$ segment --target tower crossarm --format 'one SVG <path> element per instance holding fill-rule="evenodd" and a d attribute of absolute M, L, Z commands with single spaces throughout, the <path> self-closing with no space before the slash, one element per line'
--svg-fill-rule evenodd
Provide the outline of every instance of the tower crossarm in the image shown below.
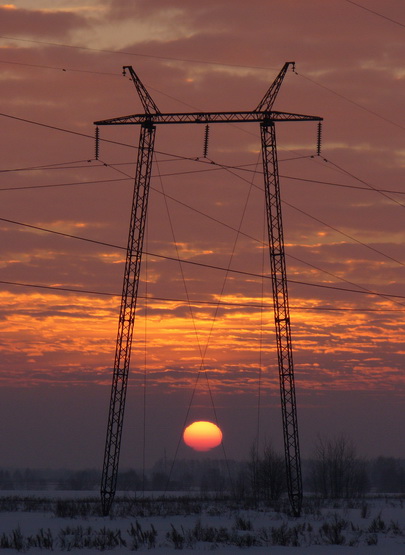
<path fill-rule="evenodd" d="M 138 76 L 132 67 L 133 66 L 123 66 L 123 75 L 125 76 L 127 71 L 128 71 L 135 86 L 141 101 L 146 114 L 159 114 L 160 112 L 156 104 Z"/>
<path fill-rule="evenodd" d="M 286 62 L 280 71 L 278 75 L 270 87 L 257 107 L 255 111 L 271 111 L 273 105 L 278 93 L 285 76 L 290 65 L 295 69 L 295 62 Z"/>
<path fill-rule="evenodd" d="M 271 122 L 300 121 L 322 121 L 323 118 L 317 116 L 277 111 L 243 111 L 241 112 L 212 112 L 190 113 L 154 113 L 136 114 L 113 118 L 94 122 L 95 125 L 141 125 L 149 122 L 152 124 L 196 124 L 244 122 L 258 122 L 267 121 Z"/>

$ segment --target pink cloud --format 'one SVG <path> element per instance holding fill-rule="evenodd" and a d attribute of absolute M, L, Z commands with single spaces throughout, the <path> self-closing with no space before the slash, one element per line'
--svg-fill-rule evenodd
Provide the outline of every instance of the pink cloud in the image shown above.
<path fill-rule="evenodd" d="M 87 27 L 88 23 L 83 17 L 71 12 L 40 10 L 33 10 L 14 8 L 11 9 L 4 6 L 0 6 L 0 33 L 4 35 L 11 36 L 43 38 L 54 38 L 63 39 L 69 36 L 72 31 Z"/>

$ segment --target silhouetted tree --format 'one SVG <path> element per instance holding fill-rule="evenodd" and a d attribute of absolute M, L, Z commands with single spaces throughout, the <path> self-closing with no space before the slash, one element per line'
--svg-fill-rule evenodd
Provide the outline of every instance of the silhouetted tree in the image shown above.
<path fill-rule="evenodd" d="M 143 482 L 142 478 L 135 470 L 131 469 L 124 472 L 120 472 L 118 475 L 117 484 L 117 489 L 125 491 L 131 490 L 132 491 L 141 491 L 144 485 L 146 490 L 147 484 Z"/>
<path fill-rule="evenodd" d="M 405 493 L 405 461 L 391 457 L 379 457 L 373 461 L 371 467 L 371 479 L 373 487 L 380 493 Z"/>
<path fill-rule="evenodd" d="M 204 471 L 201 480 L 200 487 L 200 491 L 205 493 L 212 492 L 219 494 L 223 493 L 225 486 L 225 478 L 221 471 L 218 467 L 213 466 Z"/>
<path fill-rule="evenodd" d="M 9 471 L 7 470 L 0 470 L 0 489 L 5 490 L 10 490 L 14 489 L 14 484 L 11 476 Z"/>
<path fill-rule="evenodd" d="M 156 471 L 152 473 L 151 485 L 151 489 L 157 491 L 164 491 L 169 488 L 168 487 L 169 475 L 164 472 L 160 471 Z"/>
<path fill-rule="evenodd" d="M 61 489 L 74 490 L 78 491 L 89 490 L 93 490 L 99 488 L 100 478 L 100 472 L 94 469 L 85 470 L 77 471 L 69 473 L 67 477 L 59 482 L 59 488 Z"/>
<path fill-rule="evenodd" d="M 250 453 L 249 470 L 252 492 L 255 499 L 264 499 L 268 501 L 278 501 L 282 495 L 286 490 L 286 483 L 285 462 L 283 456 L 275 451 L 272 446 L 268 445 L 263 450 L 263 455 L 259 454 L 256 447 L 252 446 Z"/>
<path fill-rule="evenodd" d="M 310 486 L 314 493 L 318 494 L 325 498 L 357 497 L 362 495 L 368 490 L 368 479 L 365 461 L 357 456 L 354 445 L 345 436 L 340 436 L 334 439 L 330 439 L 319 437 L 315 449 L 315 455 L 312 461 L 310 473 Z"/>

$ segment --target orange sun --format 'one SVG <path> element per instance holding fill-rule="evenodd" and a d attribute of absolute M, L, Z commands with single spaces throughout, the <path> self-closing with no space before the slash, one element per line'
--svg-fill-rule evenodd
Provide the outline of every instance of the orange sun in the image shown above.
<path fill-rule="evenodd" d="M 221 444 L 223 435 L 219 427 L 211 422 L 205 421 L 197 421 L 188 426 L 184 431 L 183 436 L 184 442 L 190 447 L 197 451 L 208 451 Z"/>

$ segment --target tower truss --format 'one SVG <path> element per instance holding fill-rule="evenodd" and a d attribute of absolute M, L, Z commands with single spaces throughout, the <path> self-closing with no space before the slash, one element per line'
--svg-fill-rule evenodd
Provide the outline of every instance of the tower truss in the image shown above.
<path fill-rule="evenodd" d="M 271 273 L 279 373 L 285 456 L 287 476 L 287 485 L 291 506 L 294 514 L 299 517 L 302 501 L 302 484 L 295 388 L 288 295 L 283 233 L 280 190 L 277 157 L 275 126 L 273 122 L 265 120 L 261 124 L 261 135 L 268 231 L 269 239 Z"/>
<path fill-rule="evenodd" d="M 285 456 L 288 492 L 293 514 L 299 517 L 302 501 L 302 484 L 291 334 L 282 220 L 275 127 L 277 122 L 322 121 L 322 117 L 285 112 L 273 111 L 273 105 L 289 67 L 293 63 L 287 61 L 255 110 L 248 112 L 161 113 L 157 106 L 131 66 L 124 66 L 124 74 L 128 71 L 138 93 L 145 113 L 98 121 L 94 125 L 137 125 L 141 127 L 128 242 L 116 346 L 101 486 L 101 497 L 103 514 L 108 515 L 114 499 L 116 489 L 128 377 L 143 245 L 156 126 L 162 124 L 202 124 L 238 122 L 256 122 L 260 123 L 265 195 L 269 241 L 270 260 L 279 373 Z"/>

